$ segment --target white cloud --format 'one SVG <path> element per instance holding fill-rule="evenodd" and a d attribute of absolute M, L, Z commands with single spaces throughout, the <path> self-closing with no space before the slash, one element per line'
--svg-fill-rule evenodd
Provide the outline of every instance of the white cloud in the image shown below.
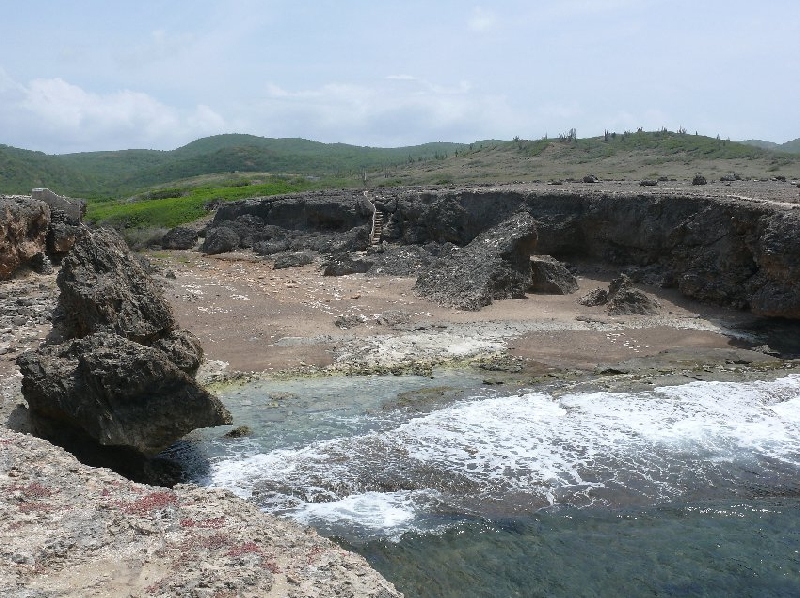
<path fill-rule="evenodd" d="M 476 93 L 467 81 L 450 84 L 431 82 L 408 75 L 391 75 L 370 85 L 334 82 L 315 88 L 290 91 L 274 84 L 267 84 L 263 98 L 246 110 L 251 116 L 251 132 L 269 137 L 300 136 L 325 141 L 341 141 L 363 145 L 398 146 L 421 143 L 433 140 L 469 141 L 490 136 L 490 131 L 510 129 L 507 124 L 514 121 L 504 96 Z"/>
<path fill-rule="evenodd" d="M 225 131 L 225 119 L 205 104 L 185 112 L 166 105 L 147 94 L 126 90 L 103 94 L 91 93 L 60 78 L 35 79 L 24 85 L 15 82 L 0 71 L 0 127 L 5 133 L 3 142 L 20 147 L 32 147 L 54 152 L 66 152 L 137 147 L 169 149 L 198 137 Z"/>
<path fill-rule="evenodd" d="M 468 29 L 477 32 L 484 32 L 493 29 L 497 24 L 497 16 L 492 12 L 476 6 L 472 11 L 471 15 L 468 21 Z"/>

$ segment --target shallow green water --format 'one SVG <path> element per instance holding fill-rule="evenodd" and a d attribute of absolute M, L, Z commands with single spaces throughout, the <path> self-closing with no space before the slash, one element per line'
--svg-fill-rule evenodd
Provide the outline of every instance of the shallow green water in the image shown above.
<path fill-rule="evenodd" d="M 800 502 L 796 499 L 767 499 L 733 503 L 717 501 L 690 505 L 664 505 L 656 508 L 629 510 L 566 509 L 541 511 L 533 517 L 491 522 L 463 522 L 440 534 L 407 534 L 399 542 L 377 541 L 347 546 L 359 552 L 409 597 L 527 596 L 800 596 Z"/>

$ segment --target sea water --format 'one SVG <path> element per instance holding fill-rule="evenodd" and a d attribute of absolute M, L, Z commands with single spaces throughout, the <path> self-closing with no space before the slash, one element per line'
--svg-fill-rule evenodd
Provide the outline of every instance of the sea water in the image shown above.
<path fill-rule="evenodd" d="M 700 382 L 633 393 L 589 392 L 558 394 L 543 387 L 510 394 L 480 386 L 480 378 L 457 372 L 438 372 L 434 378 L 404 377 L 331 378 L 250 384 L 221 395 L 238 423 L 252 427 L 252 436 L 224 441 L 218 431 L 197 432 L 175 452 L 199 483 L 228 488 L 270 512 L 307 524 L 358 552 L 409 596 L 800 596 L 800 375 L 759 382 Z"/>

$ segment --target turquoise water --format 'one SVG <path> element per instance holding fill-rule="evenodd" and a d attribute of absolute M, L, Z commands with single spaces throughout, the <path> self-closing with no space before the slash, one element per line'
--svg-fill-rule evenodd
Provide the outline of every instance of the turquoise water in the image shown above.
<path fill-rule="evenodd" d="M 800 375 L 767 382 L 727 383 L 700 382 L 638 393 L 579 393 L 555 395 L 543 387 L 512 394 L 480 387 L 480 379 L 457 372 L 438 372 L 434 378 L 403 377 L 327 378 L 277 383 L 253 383 L 222 395 L 237 421 L 254 429 L 250 438 L 223 441 L 218 430 L 198 432 L 175 452 L 201 484 L 226 487 L 275 514 L 305 523 L 359 552 L 409 596 L 798 596 L 800 585 Z"/>

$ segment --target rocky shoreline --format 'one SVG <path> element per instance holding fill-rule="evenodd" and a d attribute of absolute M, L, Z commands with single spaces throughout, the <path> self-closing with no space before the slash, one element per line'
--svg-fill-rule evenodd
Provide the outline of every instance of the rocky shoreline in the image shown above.
<path fill-rule="evenodd" d="M 228 492 L 187 486 L 168 489 L 133 483 L 109 470 L 84 466 L 67 452 L 33 436 L 20 434 L 3 427 L 0 431 L 0 531 L 0 594 L 8 598 L 118 596 L 264 597 L 269 596 L 366 596 L 388 598 L 401 595 L 360 557 L 348 552 L 309 529 L 272 518 Z"/>
<path fill-rule="evenodd" d="M 356 265 L 326 277 L 332 254 L 318 251 L 338 237 L 305 231 L 292 237 L 248 241 L 253 246 L 205 255 L 195 249 L 150 251 L 147 255 L 156 284 L 162 289 L 179 326 L 193 331 L 206 351 L 197 379 L 202 385 L 276 376 L 431 373 L 435 367 L 464 367 L 480 372 L 485 382 L 519 389 L 542 383 L 560 393 L 585 388 L 632 390 L 699 380 L 741 380 L 778 377 L 798 368 L 797 322 L 759 317 L 731 307 L 739 296 L 723 296 L 722 306 L 697 303 L 685 294 L 714 299 L 716 289 L 664 284 L 677 260 L 619 265 L 633 250 L 601 228 L 581 228 L 553 203 L 537 226 L 539 244 L 562 257 L 571 255 L 555 234 L 568 238 L 580 229 L 584 241 L 605 255 L 616 246 L 611 264 L 588 263 L 574 257 L 572 295 L 525 293 L 518 265 L 504 291 L 489 290 L 478 314 L 462 302 L 436 301 L 436 283 L 431 293 L 417 292 L 414 272 L 453 252 L 445 235 L 437 246 L 387 245 L 354 251 L 348 259 L 378 263 L 371 273 Z M 134 483 L 109 470 L 81 465 L 70 453 L 32 436 L 17 363 L 18 355 L 35 350 L 48 334 L 57 296 L 56 274 L 22 270 L 0 286 L 0 515 L 0 593 L 17 598 L 40 596 L 396 596 L 401 595 L 361 558 L 344 551 L 311 530 L 270 517 L 228 493 L 180 485 L 169 489 Z M 785 313 L 794 313 L 798 284 L 790 275 L 798 266 L 791 254 L 796 207 L 781 199 L 773 212 L 775 224 L 760 279 L 772 275 Z M 636 287 L 659 305 L 653 313 L 611 313 L 606 306 L 575 300 L 613 282 L 623 270 L 636 275 Z M 490 221 L 500 225 L 522 200 L 529 207 L 558 196 L 569 205 L 569 192 L 538 194 L 516 188 L 471 190 L 461 195 L 462 218 L 484 199 L 500 211 Z M 391 199 L 372 199 L 388 211 L 386 236 L 422 235 L 421 224 L 450 191 L 443 190 L 411 203 L 422 211 L 399 213 Z M 361 201 L 345 225 L 357 229 L 343 239 L 360 246 L 370 235 L 360 233 L 367 210 Z M 606 213 L 588 200 L 616 192 L 592 188 L 584 192 L 593 227 Z M 232 208 L 239 243 L 257 223 Z M 697 241 L 702 218 L 690 214 L 681 234 Z M 499 256 L 515 253 L 518 244 L 487 236 Z M 454 264 L 453 284 L 458 286 L 470 262 L 441 261 L 439 268 Z M 304 251 L 308 257 L 287 268 L 277 258 Z M 746 262 L 737 243 L 723 241 L 738 265 Z M 519 243 L 529 243 L 532 224 L 521 220 Z M 666 209 L 663 198 L 645 195 L 640 204 Z M 289 199 L 313 214 L 314 198 Z M 316 203 L 330 219 L 335 210 L 327 200 Z M 691 252 L 678 256 L 698 271 L 702 261 L 691 261 Z M 684 194 L 708 202 L 707 194 L 694 190 Z M 760 206 L 771 200 L 727 199 Z M 726 264 L 710 260 L 709 276 Z M 696 254 L 709 256 L 709 247 L 699 244 Z M 717 289 L 736 284 L 726 278 Z M 476 251 L 469 260 L 485 259 Z"/>
<path fill-rule="evenodd" d="M 196 596 L 200 597 L 257 596 L 368 596 L 384 598 L 401 595 L 360 557 L 348 552 L 310 529 L 271 517 L 230 493 L 185 485 L 168 488 L 136 483 L 106 468 L 86 466 L 65 450 L 31 434 L 35 430 L 41 434 L 41 424 L 31 417 L 31 404 L 23 398 L 24 380 L 17 365 L 22 363 L 26 378 L 47 375 L 48 368 L 63 369 L 40 361 L 61 346 L 41 344 L 53 337 L 52 315 L 63 302 L 63 281 L 53 272 L 38 274 L 24 269 L 1 287 L 3 350 L 0 354 L 0 553 L 0 594 L 13 598 L 56 596 Z M 113 315 L 105 324 L 124 329 L 138 329 L 150 319 L 128 313 L 129 318 Z M 78 342 L 110 342 L 113 352 L 128 341 L 105 332 L 91 332 Z M 65 374 L 63 382 L 53 377 L 55 395 L 83 374 Z M 137 298 L 112 304 L 128 309 L 135 303 L 140 309 L 147 293 L 137 293 Z M 89 321 L 80 317 L 82 304 L 67 309 L 73 324 Z M 106 277 L 99 289 L 118 297 L 120 292 Z M 105 301 L 93 282 L 91 301 Z M 132 273 L 131 263 L 110 269 Z M 89 309 L 95 314 L 114 314 L 107 309 Z M 96 257 L 104 252 L 96 246 L 90 252 Z M 174 374 L 185 383 L 189 381 L 185 374 Z M 159 433 L 174 433 L 161 425 Z M 75 400 L 67 397 L 58 400 L 65 404 Z M 145 389 L 154 387 L 144 380 Z"/>

